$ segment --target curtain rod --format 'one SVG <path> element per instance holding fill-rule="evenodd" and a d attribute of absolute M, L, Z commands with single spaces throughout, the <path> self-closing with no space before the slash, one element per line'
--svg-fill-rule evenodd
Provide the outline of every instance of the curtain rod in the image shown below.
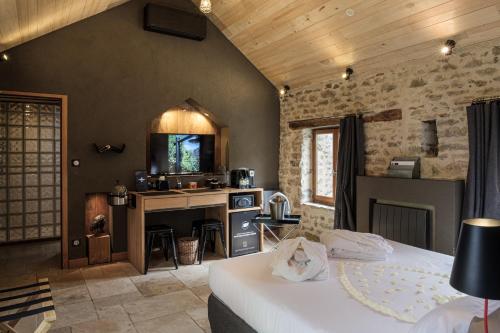
<path fill-rule="evenodd" d="M 500 99 L 500 95 L 496 96 L 493 96 L 477 98 L 472 100 L 472 104 L 473 103 L 487 102 Z"/>

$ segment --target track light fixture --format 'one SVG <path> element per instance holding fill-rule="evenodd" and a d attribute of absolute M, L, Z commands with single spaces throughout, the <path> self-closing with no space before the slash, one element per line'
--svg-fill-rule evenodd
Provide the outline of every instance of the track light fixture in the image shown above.
<path fill-rule="evenodd" d="M 285 97 L 290 89 L 290 86 L 286 85 L 284 85 L 281 89 L 280 87 L 279 94 L 281 98 L 284 98 Z"/>
<path fill-rule="evenodd" d="M 0 62 L 5 62 L 9 61 L 10 58 L 8 54 L 6 53 L 2 53 L 0 57 Z"/>
<path fill-rule="evenodd" d="M 345 71 L 342 75 L 342 78 L 345 80 L 349 80 L 351 76 L 354 72 L 352 68 L 351 67 L 347 67 Z"/>
<path fill-rule="evenodd" d="M 441 53 L 444 55 L 451 55 L 456 45 L 456 42 L 453 40 L 447 40 L 441 49 Z"/>

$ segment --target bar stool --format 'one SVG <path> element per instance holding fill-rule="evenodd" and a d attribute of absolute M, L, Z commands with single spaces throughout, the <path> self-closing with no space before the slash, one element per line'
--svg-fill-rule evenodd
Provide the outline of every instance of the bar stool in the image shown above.
<path fill-rule="evenodd" d="M 153 225 L 146 227 L 146 247 L 145 270 L 145 275 L 147 272 L 149 267 L 150 259 L 155 239 L 160 237 L 163 253 L 165 258 L 168 262 L 168 248 L 170 244 L 172 251 L 174 264 L 176 269 L 178 269 L 178 261 L 175 242 L 175 238 L 174 229 L 167 225 Z"/>
<path fill-rule="evenodd" d="M 227 253 L 225 241 L 224 229 L 224 225 L 220 220 L 214 219 L 206 219 L 200 220 L 193 221 L 192 226 L 192 236 L 193 238 L 197 232 L 199 236 L 198 256 L 199 260 L 199 264 L 202 264 L 204 253 L 205 251 L 207 234 L 210 234 L 211 246 L 212 252 L 215 252 L 215 236 L 218 232 L 221 241 L 225 258 L 228 258 Z"/>

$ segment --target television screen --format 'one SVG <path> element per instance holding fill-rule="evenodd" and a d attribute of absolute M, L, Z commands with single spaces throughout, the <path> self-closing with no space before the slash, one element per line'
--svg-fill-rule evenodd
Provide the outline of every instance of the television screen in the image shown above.
<path fill-rule="evenodd" d="M 213 172 L 214 168 L 215 142 L 215 135 L 181 134 L 156 134 L 151 134 L 150 141 L 150 152 L 151 168 L 150 173 L 154 175 L 161 174 L 181 174 L 204 173 Z"/>

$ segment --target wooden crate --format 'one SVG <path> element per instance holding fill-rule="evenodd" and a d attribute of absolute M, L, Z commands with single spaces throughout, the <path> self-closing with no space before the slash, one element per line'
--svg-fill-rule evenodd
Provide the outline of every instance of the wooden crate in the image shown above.
<path fill-rule="evenodd" d="M 90 265 L 95 264 L 110 263 L 111 259 L 110 234 L 101 234 L 99 235 L 87 235 L 87 239 L 88 259 Z"/>

